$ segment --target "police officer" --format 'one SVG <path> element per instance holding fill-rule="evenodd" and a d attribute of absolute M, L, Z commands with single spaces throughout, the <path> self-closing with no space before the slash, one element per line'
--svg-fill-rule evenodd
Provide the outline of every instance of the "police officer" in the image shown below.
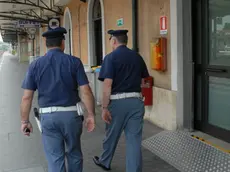
<path fill-rule="evenodd" d="M 82 172 L 83 162 L 80 139 L 82 133 L 83 117 L 78 115 L 76 104 L 81 101 L 78 92 L 78 85 L 82 94 L 82 100 L 85 105 L 88 115 L 86 119 L 86 125 L 89 132 L 93 131 L 95 126 L 94 116 L 95 112 L 94 98 L 92 94 L 86 74 L 82 63 L 79 58 L 77 58 L 63 53 L 65 47 L 64 44 L 65 34 L 67 33 L 66 29 L 61 27 L 55 27 L 42 34 L 46 39 L 46 44 L 48 51 L 45 56 L 42 56 L 30 64 L 28 71 L 22 85 L 24 92 L 21 105 L 21 130 L 24 134 L 29 136 L 31 134 L 25 130 L 28 129 L 32 132 L 32 126 L 29 120 L 29 115 L 32 103 L 34 91 L 38 90 L 38 100 L 42 132 L 42 139 L 46 156 L 48 163 L 48 172 L 65 172 L 65 144 L 66 146 L 68 172 Z"/>
<path fill-rule="evenodd" d="M 143 117 L 145 112 L 144 105 L 141 94 L 141 87 L 142 79 L 149 76 L 149 74 L 145 63 L 142 57 L 137 53 L 126 46 L 128 41 L 127 30 L 109 30 L 107 33 L 111 35 L 110 40 L 110 44 L 113 50 L 113 52 L 107 55 L 104 59 L 98 79 L 103 82 L 103 93 L 102 114 L 102 118 L 106 124 L 106 135 L 103 144 L 103 151 L 99 158 L 97 155 L 93 159 L 95 164 L 106 170 L 111 170 L 111 162 L 113 158 L 116 147 L 122 132 L 125 132 L 127 146 L 126 147 L 126 172 L 142 172 L 142 158 L 141 143 L 142 139 Z"/>

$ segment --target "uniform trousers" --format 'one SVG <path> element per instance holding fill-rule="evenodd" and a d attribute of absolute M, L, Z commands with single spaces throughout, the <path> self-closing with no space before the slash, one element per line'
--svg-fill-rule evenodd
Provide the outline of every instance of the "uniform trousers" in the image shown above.
<path fill-rule="evenodd" d="M 68 111 L 70 112 L 56 112 L 44 114 L 41 114 L 40 118 L 41 122 L 42 136 L 42 140 L 47 161 L 48 161 L 48 172 L 82 172 L 83 168 L 83 157 L 81 149 L 81 144 L 80 137 L 81 139 L 83 120 L 83 116 L 78 116 L 76 112 Z M 65 164 L 65 157 L 67 161 L 67 164 Z M 67 171 L 65 168 L 67 165 Z"/>
<path fill-rule="evenodd" d="M 125 99 L 112 100 L 109 106 L 109 110 L 112 116 L 112 121 L 110 124 L 106 124 L 106 134 L 105 138 L 103 142 L 103 152 L 99 158 L 99 162 L 105 166 L 105 167 L 110 168 L 111 163 L 114 155 L 117 144 L 122 133 L 124 131 L 126 139 L 126 172 L 142 172 L 142 152 L 141 147 L 142 137 L 143 121 L 144 111 L 145 113 L 144 102 L 139 98 L 128 98 Z"/>

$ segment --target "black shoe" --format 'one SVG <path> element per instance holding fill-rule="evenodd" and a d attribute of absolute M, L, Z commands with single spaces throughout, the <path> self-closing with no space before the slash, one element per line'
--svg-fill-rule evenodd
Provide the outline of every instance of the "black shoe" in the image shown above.
<path fill-rule="evenodd" d="M 108 168 L 104 166 L 104 165 L 99 162 L 99 157 L 95 156 L 93 158 L 94 163 L 98 166 L 102 168 L 103 170 L 108 171 L 112 169 L 110 168 Z"/>

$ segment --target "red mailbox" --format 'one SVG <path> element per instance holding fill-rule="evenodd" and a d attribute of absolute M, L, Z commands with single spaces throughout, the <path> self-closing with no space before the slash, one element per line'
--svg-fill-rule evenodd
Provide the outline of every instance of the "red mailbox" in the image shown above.
<path fill-rule="evenodd" d="M 149 76 L 151 77 L 144 78 L 144 81 L 141 86 L 142 88 L 142 94 L 144 98 L 144 102 L 145 106 L 149 106 L 153 105 L 153 87 L 152 89 L 153 85 L 153 77 Z"/>

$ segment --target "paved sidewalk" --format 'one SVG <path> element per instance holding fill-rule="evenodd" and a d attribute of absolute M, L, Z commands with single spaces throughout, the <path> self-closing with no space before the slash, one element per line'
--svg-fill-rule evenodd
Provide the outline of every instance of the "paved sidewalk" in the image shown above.
<path fill-rule="evenodd" d="M 0 72 L 0 172 L 6 172 L 4 171 L 15 172 L 44 172 L 44 167 L 46 167 L 46 162 L 43 155 L 40 134 L 33 119 L 32 122 L 34 125 L 34 134 L 30 137 L 26 137 L 21 134 L 20 129 L 20 116 L 19 109 L 22 93 L 22 91 L 20 87 L 27 68 L 29 64 L 18 64 L 18 59 L 8 53 L 4 53 L 3 57 L 1 58 L 2 64 Z M 23 169 L 20 171 L 16 170 Z"/>
<path fill-rule="evenodd" d="M 44 157 L 41 141 L 41 137 L 32 113 L 31 117 L 34 128 L 34 132 L 31 137 L 24 137 L 20 132 L 20 123 L 19 108 L 22 91 L 20 88 L 22 80 L 26 72 L 28 64 L 19 64 L 17 58 L 9 54 L 4 53 L 2 65 L 0 72 L 0 172 L 43 172 L 47 171 L 47 164 Z M 102 147 L 102 141 L 104 137 L 104 124 L 100 118 L 100 113 L 98 110 L 97 121 L 97 127 L 94 133 L 87 133 L 84 128 L 82 139 L 82 147 L 84 155 L 84 172 L 102 172 L 102 170 L 93 164 L 92 157 L 101 153 Z M 143 172 L 176 172 L 178 171 L 153 154 L 149 151 L 143 148 L 143 165 L 144 167 Z M 125 141 L 124 136 L 122 136 L 113 160 L 112 167 L 112 172 L 125 172 Z M 161 131 L 161 129 L 145 121 L 143 139 L 147 138 Z M 37 105 L 35 100 L 33 106 Z"/>
<path fill-rule="evenodd" d="M 102 147 L 102 141 L 104 137 L 104 123 L 101 121 L 100 116 L 100 112 L 98 111 L 97 123 L 97 127 L 95 132 L 89 134 L 85 132 L 83 134 L 82 141 L 83 151 L 85 155 L 85 172 L 102 172 L 102 170 L 97 167 L 96 168 L 93 162 L 92 163 L 92 158 L 94 155 L 98 155 L 101 153 Z M 146 149 L 143 148 L 143 172 L 178 172 L 178 170 L 177 170 L 156 156 Z M 114 157 L 113 162 L 111 166 L 112 170 L 112 172 L 125 172 L 125 139 L 123 134 L 118 145 L 117 150 Z M 145 121 L 144 128 L 143 139 L 145 139 L 149 137 L 162 131 L 161 129 L 153 125 L 147 121 Z"/>

